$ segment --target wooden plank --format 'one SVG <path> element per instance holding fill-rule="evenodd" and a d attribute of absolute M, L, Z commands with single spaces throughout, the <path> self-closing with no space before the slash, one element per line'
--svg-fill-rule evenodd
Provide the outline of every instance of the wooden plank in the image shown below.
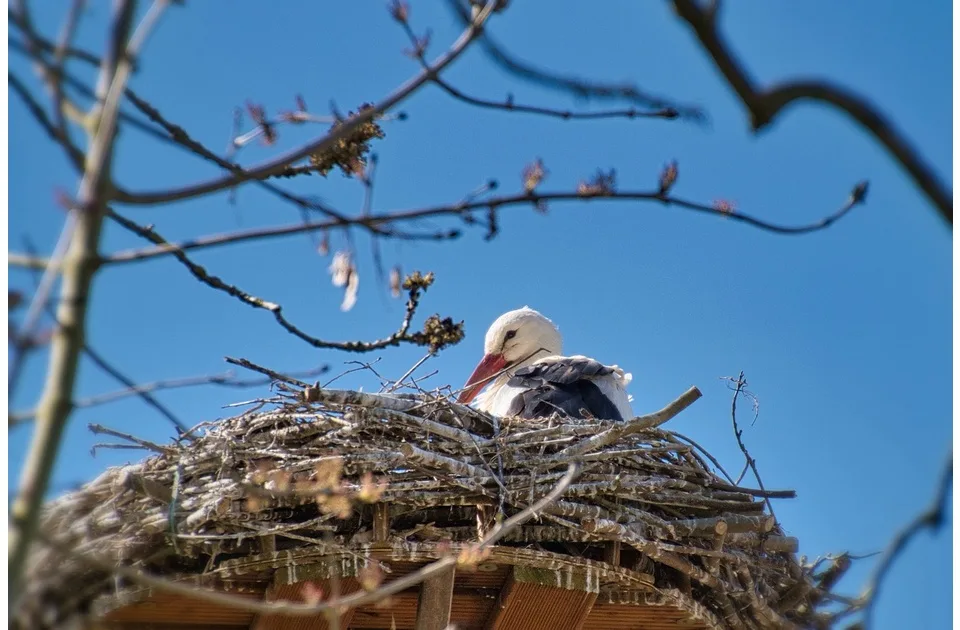
<path fill-rule="evenodd" d="M 415 630 L 443 630 L 449 625 L 452 605 L 456 567 L 450 567 L 450 569 L 429 578 L 423 582 L 420 589 Z"/>
<path fill-rule="evenodd" d="M 500 594 L 498 601 L 486 623 L 487 630 L 579 630 L 583 625 L 597 598 L 600 583 L 594 574 L 570 570 L 554 570 L 515 566 Z"/>

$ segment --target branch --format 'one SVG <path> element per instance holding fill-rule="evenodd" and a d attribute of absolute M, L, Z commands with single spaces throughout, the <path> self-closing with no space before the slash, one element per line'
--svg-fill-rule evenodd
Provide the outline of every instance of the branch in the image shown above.
<path fill-rule="evenodd" d="M 855 207 L 865 202 L 866 182 L 856 186 L 847 201 L 835 212 L 810 224 L 791 226 L 775 224 L 732 209 L 723 209 L 667 195 L 659 190 L 643 191 L 616 191 L 601 195 L 576 192 L 524 193 L 432 207 L 395 211 L 351 218 L 344 221 L 334 220 L 237 231 L 195 238 L 175 244 L 168 243 L 154 248 L 122 251 L 104 258 L 103 264 L 126 263 L 197 249 L 221 246 L 228 244 L 359 225 L 389 225 L 432 217 L 448 216 L 461 217 L 472 210 L 532 205 L 536 207 L 551 201 L 574 201 L 587 202 L 600 199 L 623 201 L 656 201 L 668 206 L 673 206 L 700 213 L 723 217 L 771 232 L 786 235 L 805 234 L 825 229 L 843 217 Z M 12 252 L 9 256 L 12 265 L 33 266 L 42 264 L 41 260 L 34 259 Z M 437 240 L 457 237 L 461 234 L 457 230 L 422 236 L 426 239 Z"/>
<path fill-rule="evenodd" d="M 20 15 L 13 11 L 8 11 L 8 16 L 9 24 L 13 25 L 20 29 L 26 37 L 32 38 L 32 44 L 45 53 L 53 53 L 56 47 L 53 43 L 30 30 Z M 88 51 L 73 47 L 67 46 L 64 52 L 65 58 L 75 58 L 95 67 L 99 67 L 102 61 L 99 57 Z M 13 46 L 22 45 L 12 40 L 10 42 Z"/>
<path fill-rule="evenodd" d="M 131 383 L 124 389 L 97 395 L 75 401 L 73 405 L 75 409 L 97 406 L 132 396 L 142 396 L 151 392 L 206 385 L 215 385 L 223 387 L 243 389 L 268 386 L 276 379 L 238 379 L 231 370 L 220 374 L 198 376 L 175 379 L 160 380 L 143 384 Z M 11 427 L 33 419 L 36 409 L 24 412 L 11 414 L 9 421 Z M 290 374 L 294 377 L 308 378 L 329 372 L 329 366 L 324 365 L 316 369 Z M 183 425 L 176 423 L 183 433 L 188 429 Z"/>
<path fill-rule="evenodd" d="M 769 496 L 766 491 L 756 465 L 756 461 L 751 457 L 742 439 L 742 430 L 739 428 L 736 416 L 736 410 L 737 400 L 747 383 L 744 377 L 744 373 L 742 370 L 735 382 L 735 390 L 731 407 L 731 415 L 733 427 L 738 445 L 746 460 L 746 463 L 753 472 L 760 489 L 764 494 L 763 498 L 772 516 L 775 516 Z"/>
<path fill-rule="evenodd" d="M 420 279 L 409 282 L 413 276 L 409 277 L 405 286 L 409 293 L 404 317 L 397 331 L 387 337 L 369 342 L 355 341 L 341 342 L 325 341 L 307 334 L 290 322 L 283 314 L 281 305 L 255 296 L 208 273 L 204 267 L 193 262 L 179 247 L 168 242 L 151 227 L 140 225 L 108 209 L 108 215 L 123 227 L 162 247 L 187 267 L 193 276 L 204 284 L 234 297 L 252 307 L 269 311 L 284 329 L 316 348 L 331 349 L 362 353 L 407 343 L 440 347 L 458 342 L 457 331 L 462 339 L 462 324 L 458 326 L 448 319 L 441 320 L 436 315 L 428 319 L 423 332 L 409 333 L 412 318 L 418 306 L 422 291 L 434 281 L 431 273 L 426 276 L 415 276 Z"/>
<path fill-rule="evenodd" d="M 697 0 L 673 0 L 674 10 L 690 27 L 710 57 L 749 111 L 753 131 L 758 132 L 771 123 L 785 107 L 798 100 L 813 100 L 831 105 L 847 114 L 875 137 L 904 169 L 934 205 L 945 221 L 952 226 L 952 193 L 944 184 L 893 123 L 876 111 L 868 101 L 844 88 L 824 81 L 794 81 L 763 90 L 758 89 L 755 82 L 729 48 L 716 28 L 716 17 L 719 0 L 715 0 L 702 9 Z"/>
<path fill-rule="evenodd" d="M 66 141 L 70 143 L 70 136 L 65 117 L 65 107 L 67 103 L 63 91 L 62 76 L 69 48 L 77 29 L 80 14 L 84 8 L 85 0 L 72 0 L 70 8 L 59 38 L 53 53 L 53 62 L 50 72 L 50 80 L 57 128 Z"/>
<path fill-rule="evenodd" d="M 926 510 L 917 516 L 903 529 L 897 533 L 885 551 L 869 581 L 864 597 L 866 601 L 863 614 L 863 623 L 865 630 L 871 630 L 873 610 L 883 581 L 895 561 L 904 550 L 909 542 L 924 529 L 928 529 L 933 533 L 937 532 L 945 522 L 953 475 L 952 449 L 947 462 L 941 474 L 935 495 L 931 504 Z"/>
<path fill-rule="evenodd" d="M 21 98 L 33 117 L 52 140 L 64 148 L 68 158 L 77 170 L 82 170 L 84 157 L 82 151 L 73 144 L 68 137 L 61 132 L 50 120 L 43 108 L 17 76 L 8 71 L 8 83 Z"/>
<path fill-rule="evenodd" d="M 162 403 L 149 393 L 149 389 L 142 389 L 135 382 L 109 363 L 88 345 L 84 344 L 82 351 L 89 358 L 102 370 L 127 387 L 128 395 L 139 395 L 145 403 L 154 408 L 174 425 L 182 435 L 189 428 L 181 421 Z M 73 403 L 72 407 L 85 406 L 90 406 L 77 403 Z M 35 416 L 39 410 L 34 410 L 30 417 Z M 14 425 L 14 420 L 11 416 L 10 425 Z"/>
<path fill-rule="evenodd" d="M 679 112 L 670 106 L 654 110 L 644 111 L 633 108 L 608 110 L 593 112 L 576 112 L 514 103 L 511 95 L 502 102 L 478 98 L 466 94 L 440 78 L 436 78 L 432 82 L 445 92 L 456 99 L 471 105 L 483 108 L 504 110 L 510 112 L 527 113 L 568 120 L 593 120 L 619 118 L 635 119 L 640 118 L 660 118 L 670 120 L 679 118 Z"/>
<path fill-rule="evenodd" d="M 673 418 L 700 398 L 702 394 L 698 388 L 692 386 L 678 398 L 659 411 L 623 422 L 594 436 L 585 439 L 562 450 L 555 455 L 552 459 L 565 459 L 571 457 L 577 457 L 604 447 L 617 441 L 624 436 L 657 427 Z"/>
<path fill-rule="evenodd" d="M 304 604 L 282 601 L 262 602 L 193 585 L 179 583 L 152 575 L 136 569 L 123 566 L 88 553 L 80 553 L 72 546 L 42 534 L 41 540 L 50 547 L 65 555 L 71 556 L 112 575 L 117 575 L 139 585 L 240 610 L 264 614 L 279 614 L 293 616 L 314 616 L 329 612 L 340 612 L 373 603 L 419 584 L 429 578 L 459 564 L 468 564 L 482 552 L 516 530 L 527 521 L 554 503 L 567 489 L 579 473 L 579 464 L 571 464 L 565 474 L 549 492 L 527 508 L 506 520 L 476 544 L 467 546 L 458 554 L 451 553 L 408 574 L 371 591 L 361 590 L 346 596 L 335 597 L 325 602 L 314 604 Z"/>
<path fill-rule="evenodd" d="M 53 467 L 59 451 L 63 431 L 70 414 L 80 352 L 84 344 L 85 323 L 93 277 L 99 262 L 98 250 L 104 210 L 110 187 L 110 167 L 116 133 L 120 97 L 132 71 L 132 63 L 166 5 L 166 0 L 156 0 L 128 40 L 135 13 L 135 2 L 119 0 L 116 5 L 109 44 L 100 70 L 97 92 L 103 105 L 92 113 L 97 119 L 96 131 L 90 134 L 90 147 L 84 163 L 85 169 L 77 197 L 76 211 L 70 213 L 69 217 L 76 217 L 76 229 L 72 231 L 62 276 L 56 328 L 52 339 L 47 376 L 37 413 L 36 429 L 22 471 L 18 493 L 11 510 L 13 518 L 21 525 L 9 536 L 8 591 L 11 611 L 15 610 L 21 591 L 24 570 L 32 540 L 39 532 L 39 517 Z"/>
<path fill-rule="evenodd" d="M 124 94 L 130 102 L 153 122 L 163 127 L 162 131 L 130 114 L 121 111 L 119 115 L 120 120 L 155 138 L 212 162 L 234 173 L 242 172 L 242 167 L 219 156 L 188 135 L 184 129 L 166 119 L 148 101 L 138 96 L 132 89 L 126 88 Z M 64 146 L 78 170 L 82 170 L 83 154 L 78 149 L 61 138 L 45 113 L 18 79 L 11 75 L 11 84 L 26 102 L 35 117 L 53 139 Z M 330 206 L 313 199 L 294 194 L 269 181 L 254 180 L 258 186 L 276 196 L 295 205 L 302 211 L 310 210 L 321 212 L 332 217 L 343 216 Z M 64 71 L 62 78 L 65 83 L 86 97 L 96 100 L 94 92 L 81 81 Z M 415 239 L 439 237 L 432 235 L 410 235 L 370 229 L 378 236 Z M 13 264 L 35 268 L 45 267 L 37 260 L 19 261 L 15 254 Z M 23 52 L 22 43 L 10 42 L 14 49 Z M 117 185 L 118 194 L 122 199 L 127 193 Z"/>
<path fill-rule="evenodd" d="M 262 164 L 254 166 L 240 174 L 232 174 L 213 180 L 169 191 L 150 191 L 142 193 L 127 193 L 118 198 L 122 202 L 134 205 L 162 204 L 209 194 L 230 188 L 249 180 L 262 179 L 281 173 L 288 166 L 312 154 L 328 150 L 363 124 L 371 121 L 405 100 L 454 61 L 478 37 L 497 0 L 490 0 L 447 52 L 435 61 L 431 66 L 403 84 L 379 103 L 358 113 L 321 138 L 289 151 Z"/>
<path fill-rule="evenodd" d="M 642 91 L 636 85 L 599 82 L 562 75 L 535 67 L 513 57 L 507 53 L 485 33 L 479 40 L 479 45 L 493 62 L 507 72 L 529 82 L 549 88 L 571 93 L 577 97 L 586 99 L 617 100 L 629 102 L 656 110 L 667 110 L 675 112 L 677 116 L 693 120 L 703 120 L 705 116 L 702 110 L 698 107 L 675 104 L 665 99 Z M 468 22 L 469 16 L 457 0 L 448 0 L 448 4 L 463 22 Z"/>
<path fill-rule="evenodd" d="M 174 416 L 174 414 L 146 391 L 138 391 L 133 380 L 128 378 L 117 368 L 111 364 L 101 355 L 92 348 L 88 343 L 84 342 L 82 352 L 107 374 L 128 388 L 131 393 L 137 393 L 149 405 L 156 409 L 182 432 L 186 430 L 186 426 Z M 34 409 L 24 414 L 10 414 L 7 427 L 11 428 L 25 421 L 34 418 L 38 410 Z M 57 326 L 56 314 L 49 302 L 45 307 L 47 313 Z M 10 382 L 15 384 L 18 364 L 14 363 L 10 373 Z M 33 253 L 34 249 L 28 241 L 24 248 Z M 35 279 L 36 284 L 39 289 L 39 279 Z M 75 402 L 73 407 L 82 406 Z"/>
<path fill-rule="evenodd" d="M 244 172 L 243 167 L 236 163 L 221 157 L 194 139 L 181 127 L 169 121 L 154 107 L 150 103 L 133 92 L 129 89 L 126 94 L 128 100 L 150 120 L 159 125 L 170 135 L 165 138 L 188 151 L 225 169 L 234 175 L 243 176 Z M 270 182 L 259 180 L 254 180 L 257 185 L 285 200 L 293 203 L 302 209 L 316 210 L 334 218 L 343 219 L 343 215 L 327 205 L 295 195 Z"/>
<path fill-rule="evenodd" d="M 591 120 L 617 118 L 654 118 L 675 119 L 679 117 L 679 112 L 674 107 L 662 107 L 649 111 L 642 111 L 632 107 L 627 109 L 611 110 L 596 112 L 576 112 L 536 106 L 521 105 L 514 103 L 512 94 L 502 102 L 474 97 L 466 94 L 438 76 L 434 76 L 431 80 L 435 85 L 454 98 L 471 105 L 483 108 L 505 110 L 503 111 L 534 114 L 557 118 L 564 120 Z M 425 56 L 425 42 L 415 34 L 411 27 L 406 15 L 395 16 L 411 42 L 413 55 L 425 69 L 428 66 Z"/>

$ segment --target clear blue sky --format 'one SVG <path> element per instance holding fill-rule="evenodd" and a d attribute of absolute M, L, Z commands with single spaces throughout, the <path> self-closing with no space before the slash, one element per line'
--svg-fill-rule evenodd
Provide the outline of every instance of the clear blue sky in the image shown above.
<path fill-rule="evenodd" d="M 411 118 L 385 126 L 373 208 L 378 212 L 455 201 L 490 177 L 500 180 L 502 193 L 519 190 L 522 165 L 541 155 L 551 173 L 543 188 L 566 191 L 598 168 L 616 167 L 621 188 L 649 189 L 666 160 L 679 160 L 678 195 L 699 200 L 732 199 L 742 211 L 789 224 L 814 220 L 840 206 L 858 179 L 870 179 L 869 203 L 826 231 L 803 237 L 776 236 L 729 221 L 649 204 L 614 202 L 554 204 L 546 217 L 521 207 L 503 211 L 501 235 L 488 244 L 478 229 L 451 245 L 384 243 L 385 262 L 438 272 L 421 310 L 466 319 L 467 340 L 428 362 L 433 384 L 461 384 L 480 355 L 483 332 L 497 314 L 527 304 L 555 319 L 565 336 L 567 352 L 588 354 L 632 371 L 636 412 L 656 410 L 694 383 L 705 397 L 671 424 L 704 444 L 732 471 L 743 462 L 730 430 L 728 390 L 720 378 L 744 370 L 760 401 L 760 420 L 744 434 L 768 487 L 797 489 L 798 499 L 776 503 L 776 514 L 807 555 L 875 552 L 929 500 L 951 440 L 951 233 L 878 144 L 832 110 L 798 105 L 759 138 L 749 134 L 742 108 L 665 2 L 605 2 L 517 3 L 489 23 L 493 33 L 517 55 L 548 67 L 608 80 L 630 79 L 656 93 L 705 106 L 710 127 L 657 120 L 570 122 L 470 108 L 429 87 L 401 106 Z M 131 85 L 169 117 L 217 151 L 226 145 L 233 108 L 250 98 L 274 112 L 291 108 L 298 92 L 316 112 L 376 100 L 418 70 L 400 51 L 409 44 L 379 2 L 289 2 L 270 8 L 255 2 L 199 3 L 168 11 Z M 880 104 L 951 183 L 951 40 L 949 4 L 822 0 L 808 3 L 726 3 L 721 27 L 760 81 L 807 74 L 842 82 Z M 330 362 L 336 370 L 353 357 L 314 350 L 282 331 L 269 316 L 195 282 L 178 262 L 168 259 L 104 270 L 97 278 L 89 326 L 89 343 L 139 381 L 223 371 L 225 355 L 241 356 L 285 371 Z M 325 266 L 305 236 L 195 254 L 210 271 L 284 307 L 289 317 L 317 337 L 369 340 L 394 330 L 403 308 L 377 285 L 366 240 L 359 238 L 361 291 L 356 309 L 342 314 Z M 20 251 L 25 233 L 50 252 L 62 220 L 53 189 L 76 190 L 73 173 L 10 93 L 10 247 Z M 950 536 L 918 538 L 891 574 L 878 613 L 878 628 L 945 628 L 950 621 Z M 296 211 L 253 187 L 245 187 L 234 207 L 222 196 L 153 209 L 117 208 L 172 239 L 299 220 Z M 134 399 L 74 414 L 54 483 L 59 491 L 139 455 L 106 450 L 91 459 L 87 423 L 97 422 L 155 440 L 167 439 L 172 430 L 156 412 Z M 216 168 L 127 129 L 122 136 L 116 167 L 119 182 L 132 191 L 193 183 L 216 174 Z M 444 76 L 472 95 L 567 108 L 600 107 L 508 78 L 473 49 Z M 250 393 L 210 388 L 161 393 L 160 398 L 190 423 L 226 416 L 223 406 Z M 291 189 L 320 196 L 346 213 L 360 210 L 361 186 L 336 175 L 290 182 Z M 414 2 L 412 16 L 416 30 L 433 29 L 432 57 L 455 39 L 458 23 L 440 2 Z M 77 43 L 100 51 L 108 3 L 92 3 Z M 422 354 L 418 348 L 402 348 L 374 354 L 384 375 L 398 376 Z M 117 384 L 85 362 L 78 385 L 80 397 L 115 389 Z M 27 408 L 39 390 L 46 357 L 32 360 L 16 405 Z M 11 433 L 8 466 L 13 488 L 31 431 Z M 36 21 L 47 33 L 56 33 L 63 3 L 35 3 Z M 139 240 L 110 225 L 104 251 L 140 246 Z M 321 132 L 321 128 L 281 129 L 281 149 Z M 843 584 L 854 594 L 873 560 L 864 560 Z M 338 385 L 376 387 L 368 376 L 349 375 Z M 253 147 L 243 157 L 260 161 L 279 149 Z M 11 271 L 12 286 L 30 287 L 29 275 Z M 26 76 L 24 61 L 11 56 L 11 68 Z"/>

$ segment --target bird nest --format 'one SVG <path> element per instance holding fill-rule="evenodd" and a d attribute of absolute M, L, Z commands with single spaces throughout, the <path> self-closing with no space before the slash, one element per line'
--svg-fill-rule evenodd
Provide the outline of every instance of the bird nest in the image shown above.
<path fill-rule="evenodd" d="M 370 394 L 309 388 L 261 402 L 254 411 L 200 426 L 168 446 L 127 437 L 129 442 L 157 453 L 137 464 L 112 468 L 81 489 L 56 499 L 46 507 L 41 538 L 32 554 L 25 594 L 15 620 L 19 628 L 78 627 L 131 601 L 144 589 L 144 575 L 219 589 L 264 592 L 271 571 L 296 565 L 302 558 L 344 551 L 353 562 L 375 548 L 388 548 L 410 560 L 458 554 L 458 567 L 470 568 L 491 561 L 491 548 L 476 543 L 495 534 L 497 556 L 519 564 L 537 556 L 570 558 L 595 568 L 601 601 L 613 601 L 644 590 L 648 602 L 664 598 L 706 628 L 816 627 L 828 598 L 820 578 L 796 560 L 797 539 L 786 537 L 769 509 L 769 499 L 793 497 L 793 492 L 744 488 L 719 478 L 703 458 L 713 459 L 686 438 L 659 426 L 700 396 L 695 388 L 661 411 L 625 422 L 560 418 L 498 420 L 435 396 Z M 559 488 L 563 494 L 517 527 L 508 520 Z"/>

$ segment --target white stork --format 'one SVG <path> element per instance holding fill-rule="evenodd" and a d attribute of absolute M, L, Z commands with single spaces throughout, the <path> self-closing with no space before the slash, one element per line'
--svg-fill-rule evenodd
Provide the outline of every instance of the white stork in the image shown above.
<path fill-rule="evenodd" d="M 629 397 L 625 389 L 632 377 L 617 366 L 606 366 L 593 359 L 581 355 L 562 357 L 562 337 L 554 322 L 527 306 L 501 315 L 487 331 L 484 344 L 484 356 L 473 372 L 457 401 L 465 405 L 477 398 L 477 408 L 496 416 L 519 416 L 527 419 L 548 416 L 556 411 L 574 418 L 592 417 L 600 419 L 625 420 L 633 417 Z M 478 396 L 485 385 L 487 390 Z"/>

